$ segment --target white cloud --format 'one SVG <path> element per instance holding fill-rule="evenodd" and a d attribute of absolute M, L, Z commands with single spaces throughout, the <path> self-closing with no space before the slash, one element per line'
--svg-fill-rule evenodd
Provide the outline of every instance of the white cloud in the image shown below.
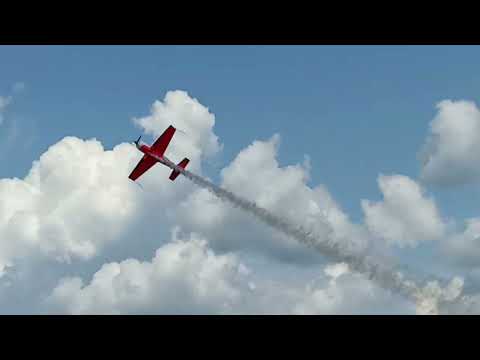
<path fill-rule="evenodd" d="M 362 275 L 352 273 L 344 263 L 325 266 L 322 274 L 304 285 L 305 278 L 287 281 L 280 275 L 267 281 L 261 279 L 256 271 L 249 269 L 232 253 L 217 255 L 207 247 L 207 241 L 192 233 L 188 238 L 179 239 L 173 236 L 173 241 L 159 248 L 151 261 L 141 262 L 134 259 L 104 264 L 86 284 L 80 277 L 69 277 L 61 279 L 46 301 L 52 313 L 89 314 L 142 314 L 146 313 L 169 314 L 384 314 L 414 314 L 417 309 L 413 303 L 380 288 Z M 447 292 L 434 284 L 429 287 L 437 291 L 424 291 L 424 296 L 430 303 L 429 310 L 438 305 Z M 421 309 L 427 308 L 426 301 Z"/>
<path fill-rule="evenodd" d="M 458 101 L 444 100 L 437 104 L 438 113 L 430 124 L 430 131 L 420 155 L 422 163 L 421 179 L 426 182 L 439 185 L 459 185 L 474 182 L 480 180 L 480 112 L 474 102 L 468 101 Z"/>
<path fill-rule="evenodd" d="M 367 200 L 362 200 L 361 204 L 365 215 L 365 221 L 370 231 L 375 235 L 385 239 L 388 243 L 397 245 L 401 247 L 408 246 L 416 246 L 419 241 L 423 241 L 439 239 L 444 235 L 445 227 L 438 210 L 433 199 L 426 197 L 422 188 L 414 181 L 406 176 L 398 175 L 386 176 L 380 175 L 378 179 L 378 183 L 384 198 L 382 202 L 373 203 Z"/>
<path fill-rule="evenodd" d="M 223 187 L 254 202 L 276 214 L 311 230 L 321 238 L 327 236 L 333 227 L 335 240 L 358 250 L 366 247 L 369 241 L 367 231 L 360 226 L 352 224 L 333 199 L 325 187 L 321 185 L 314 188 L 305 185 L 309 175 L 307 166 L 299 164 L 281 167 L 277 160 L 279 136 L 275 135 L 267 141 L 255 141 L 249 146 L 241 151 L 236 157 L 221 173 Z M 205 233 L 214 248 L 226 251 L 246 250 L 258 252 L 283 260 L 294 261 L 318 260 L 318 254 L 292 239 L 260 223 L 251 216 L 231 207 L 231 205 L 223 203 L 205 190 L 197 190 L 179 205 L 177 219 L 184 228 Z M 249 228 L 247 236 L 244 229 Z"/>
<path fill-rule="evenodd" d="M 72 257 L 87 259 L 92 257 L 107 243 L 115 240 L 128 225 L 136 210 L 135 190 L 125 179 L 136 158 L 132 145 L 122 144 L 109 151 L 105 151 L 100 143 L 94 140 L 85 141 L 74 137 L 67 137 L 51 147 L 35 162 L 25 179 L 0 179 L 0 192 L 2 199 L 0 210 L 0 269 L 17 258 L 38 253 L 67 261 Z"/>
<path fill-rule="evenodd" d="M 304 315 L 315 314 L 451 314 L 475 312 L 478 304 L 463 296 L 463 279 L 455 278 L 443 287 L 436 281 L 428 282 L 417 294 L 417 301 L 413 303 L 400 296 L 381 288 L 361 274 L 353 273 L 346 264 L 340 263 L 324 266 L 321 274 L 308 279 L 303 276 L 297 277 L 295 281 L 284 279 L 281 274 L 266 281 L 259 276 L 258 269 L 253 271 L 242 264 L 237 256 L 231 253 L 218 255 L 208 248 L 206 240 L 193 233 L 187 238 L 178 239 L 175 231 L 172 241 L 158 249 L 152 260 L 143 262 L 133 259 L 105 264 L 93 276 L 88 284 L 79 277 L 62 278 L 46 300 L 51 313 L 88 314 L 296 314 Z M 274 267 L 281 264 L 269 263 Z"/>
<path fill-rule="evenodd" d="M 160 247 L 151 261 L 143 262 L 131 259 L 116 263 L 105 264 L 93 277 L 89 284 L 83 285 L 83 281 L 77 277 L 63 279 L 53 291 L 49 300 L 56 312 L 65 312 L 75 314 L 106 314 L 145 313 L 184 314 L 233 313 L 244 292 L 248 292 L 248 271 L 233 254 L 217 255 L 207 248 L 207 242 L 193 233 L 189 239 L 179 240 L 174 232 L 172 242 Z"/>
<path fill-rule="evenodd" d="M 167 151 L 166 155 L 174 161 L 178 162 L 184 157 L 188 157 L 191 161 L 189 168 L 198 171 L 200 162 L 202 158 L 211 157 L 220 151 L 222 147 L 218 141 L 218 137 L 214 134 L 213 129 L 215 122 L 215 116 L 209 112 L 208 108 L 199 103 L 197 99 L 190 97 L 186 91 L 168 91 L 163 101 L 155 101 L 151 109 L 151 114 L 145 117 L 134 119 L 134 123 L 141 127 L 145 133 L 158 137 L 170 124 L 186 133 L 177 132 L 175 136 L 175 142 L 172 142 Z"/>

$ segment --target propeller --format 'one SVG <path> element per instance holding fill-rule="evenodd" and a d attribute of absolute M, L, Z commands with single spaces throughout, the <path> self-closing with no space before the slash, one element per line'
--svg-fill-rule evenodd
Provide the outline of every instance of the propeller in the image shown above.
<path fill-rule="evenodd" d="M 135 143 L 138 147 L 141 137 L 140 135 L 139 137 L 135 142 L 134 140 L 134 145 Z"/>

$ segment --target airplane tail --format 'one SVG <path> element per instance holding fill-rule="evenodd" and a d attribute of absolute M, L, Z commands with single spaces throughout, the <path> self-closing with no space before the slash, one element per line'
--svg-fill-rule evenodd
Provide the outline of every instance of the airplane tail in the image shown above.
<path fill-rule="evenodd" d="M 177 166 L 183 168 L 181 169 L 185 169 L 188 163 L 189 163 L 189 159 L 188 158 L 184 158 Z M 179 171 L 175 170 L 173 170 L 169 178 L 170 180 L 174 181 L 180 173 Z"/>

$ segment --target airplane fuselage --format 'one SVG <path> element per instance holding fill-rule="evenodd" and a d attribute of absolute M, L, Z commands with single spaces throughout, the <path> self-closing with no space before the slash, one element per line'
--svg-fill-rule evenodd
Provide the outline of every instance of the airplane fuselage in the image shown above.
<path fill-rule="evenodd" d="M 152 152 L 150 146 L 149 146 L 145 144 L 140 144 L 136 146 L 141 152 L 149 156 L 150 156 L 159 162 L 169 167 L 173 166 L 177 166 L 175 164 L 169 160 L 166 156 L 159 156 Z"/>

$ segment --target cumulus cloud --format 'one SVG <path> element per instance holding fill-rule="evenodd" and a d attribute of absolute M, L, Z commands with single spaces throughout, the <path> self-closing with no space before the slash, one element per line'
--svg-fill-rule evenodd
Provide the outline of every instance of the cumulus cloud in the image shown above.
<path fill-rule="evenodd" d="M 341 263 L 323 266 L 323 272 L 308 280 L 300 275 L 295 281 L 274 275 L 269 280 L 262 279 L 259 273 L 246 267 L 237 256 L 231 253 L 220 255 L 209 249 L 207 241 L 195 234 L 179 238 L 175 229 L 171 241 L 157 250 L 153 260 L 142 262 L 132 259 L 104 264 L 86 285 L 81 277 L 62 278 L 46 300 L 50 313 L 87 314 L 289 314 L 301 315 L 356 314 L 417 314 L 424 315 L 465 313 L 474 311 L 479 304 L 462 297 L 463 279 L 455 278 L 443 287 L 434 280 L 419 290 L 415 304 L 381 288 L 361 274 L 351 272 L 348 265 Z M 280 264 L 268 263 L 274 267 Z"/>
<path fill-rule="evenodd" d="M 134 162 L 135 154 L 130 144 L 122 144 L 107 152 L 97 140 L 83 140 L 72 137 L 67 137 L 51 147 L 33 165 L 28 175 L 23 179 L 0 179 L 0 195 L 2 199 L 0 207 L 0 268 L 4 268 L 17 258 L 39 253 L 61 260 L 68 260 L 72 257 L 87 259 L 93 257 L 106 242 L 115 240 L 128 224 L 136 210 L 135 191 L 124 179 Z"/>
<path fill-rule="evenodd" d="M 420 153 L 420 158 L 422 162 L 421 179 L 427 183 L 439 185 L 457 185 L 466 184 L 478 181 L 480 177 L 480 112 L 474 101 L 458 101 L 444 100 L 437 104 L 438 113 L 430 124 L 430 129 L 428 137 Z"/>
<path fill-rule="evenodd" d="M 171 159 L 177 162 L 187 155 L 191 161 L 189 168 L 193 170 L 199 170 L 199 165 L 202 158 L 211 157 L 220 151 L 222 147 L 213 131 L 215 123 L 215 116 L 210 112 L 208 108 L 198 102 L 198 100 L 189 96 L 185 91 L 176 90 L 167 92 L 163 101 L 155 101 L 151 109 L 151 114 L 145 117 L 135 118 L 134 123 L 141 128 L 147 134 L 158 137 L 170 124 L 186 133 L 176 132 L 175 142 L 172 142 L 168 149 L 168 153 L 172 155 Z"/>
<path fill-rule="evenodd" d="M 82 279 L 76 277 L 63 279 L 53 291 L 48 301 L 53 307 L 55 312 L 65 312 L 73 314 L 123 314 L 142 313 L 185 314 L 232 313 L 240 301 L 243 293 L 248 291 L 248 269 L 232 254 L 217 255 L 208 249 L 206 241 L 192 233 L 188 239 L 179 239 L 174 231 L 172 241 L 158 249 L 152 261 L 143 262 L 133 259 L 105 264 L 93 277 L 89 284 L 84 285 Z"/>
<path fill-rule="evenodd" d="M 362 200 L 361 205 L 365 215 L 365 221 L 371 233 L 386 240 L 390 244 L 394 244 L 401 247 L 410 246 L 416 246 L 419 241 L 425 241 L 439 239 L 444 235 L 445 230 L 445 226 L 433 199 L 426 196 L 423 189 L 414 181 L 406 176 L 398 175 L 394 175 L 390 176 L 380 175 L 378 179 L 378 183 L 383 196 L 383 201 L 374 203 L 367 200 Z"/>
<path fill-rule="evenodd" d="M 87 284 L 81 277 L 62 278 L 47 299 L 50 313 L 91 314 L 142 314 L 146 313 L 167 314 L 383 314 L 387 313 L 410 314 L 421 311 L 426 312 L 438 307 L 441 300 L 454 290 L 441 289 L 437 284 L 432 284 L 424 292 L 425 301 L 418 307 L 404 299 L 380 288 L 363 276 L 350 271 L 346 264 L 335 264 L 324 266 L 322 274 L 307 282 L 287 280 L 277 275 L 267 281 L 261 278 L 257 271 L 249 269 L 232 253 L 218 255 L 208 248 L 207 241 L 195 234 L 179 238 L 174 231 L 172 241 L 158 249 L 153 259 L 143 262 L 133 259 L 105 264 L 96 272 Z"/>
<path fill-rule="evenodd" d="M 264 141 L 255 141 L 249 146 L 241 151 L 231 163 L 221 171 L 221 186 L 252 201 L 275 214 L 305 227 L 321 237 L 326 236 L 330 228 L 334 229 L 334 238 L 345 245 L 358 250 L 368 246 L 369 238 L 364 228 L 351 222 L 323 185 L 311 189 L 306 183 L 309 176 L 308 163 L 281 167 L 277 160 L 280 137 L 275 134 L 271 139 Z M 318 260 L 318 255 L 290 238 L 257 222 L 247 214 L 233 208 L 228 204 L 223 203 L 205 190 L 199 189 L 188 197 L 178 208 L 180 224 L 188 229 L 194 229 L 207 235 L 213 247 L 225 251 L 244 250 L 257 251 L 279 259 L 297 262 Z M 247 226 L 249 230 L 247 237 L 244 230 Z"/>

